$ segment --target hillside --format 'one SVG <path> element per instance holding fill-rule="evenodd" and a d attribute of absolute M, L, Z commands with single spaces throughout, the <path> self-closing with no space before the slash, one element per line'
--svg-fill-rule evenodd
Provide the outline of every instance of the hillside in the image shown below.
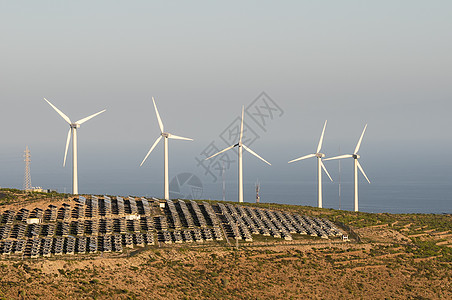
<path fill-rule="evenodd" d="M 171 214 L 170 202 L 162 209 L 157 204 L 163 201 L 149 199 L 149 216 L 153 217 L 154 244 L 128 247 L 125 243 L 121 251 L 97 252 L 70 255 L 65 252 L 57 256 L 52 250 L 48 257 L 39 256 L 32 258 L 12 253 L 0 255 L 0 296 L 6 299 L 17 298 L 113 298 L 126 299 L 130 298 L 185 299 L 203 298 L 246 299 L 303 299 L 402 298 L 423 299 L 452 298 L 452 216 L 445 215 L 404 214 L 400 215 L 359 213 L 288 205 L 243 203 L 243 211 L 263 211 L 269 216 L 300 216 L 309 221 L 330 220 L 341 234 L 349 235 L 349 242 L 337 236 L 319 237 L 308 234 L 290 233 L 291 239 L 278 238 L 271 235 L 251 234 L 253 239 L 237 238 L 224 215 L 237 209 L 237 216 L 231 214 L 233 224 L 241 209 L 234 203 L 223 203 L 226 210 L 222 211 L 219 204 L 213 201 L 179 202 L 173 201 L 178 214 L 185 204 L 197 222 L 190 229 L 193 233 L 199 228 L 204 239 L 198 242 L 175 242 L 177 222 Z M 70 207 L 72 212 L 81 205 L 67 194 L 27 194 L 17 190 L 1 189 L 0 196 L 1 227 L 6 225 L 5 212 L 12 211 L 42 209 L 42 227 L 53 222 L 72 224 L 78 220 L 75 215 L 65 216 L 63 207 Z M 211 206 L 221 222 L 220 226 L 224 231 L 223 240 L 213 238 L 207 242 L 203 229 L 208 228 L 214 237 L 215 225 L 209 220 L 206 208 Z M 192 209 L 198 206 L 206 217 L 206 225 L 202 227 L 196 220 L 196 214 Z M 166 231 L 170 233 L 172 243 L 166 243 L 159 222 L 164 219 L 168 220 Z M 57 207 L 55 221 L 44 213 L 49 206 Z M 180 231 L 189 231 L 189 221 L 181 218 Z M 109 197 L 98 196 L 99 205 L 101 211 Z M 144 208 L 141 198 L 136 198 L 138 212 Z M 112 196 L 112 215 L 119 201 Z M 89 215 L 82 218 L 90 224 L 96 217 Z M 12 228 L 21 222 L 15 213 Z M 131 200 L 125 200 L 126 210 L 133 206 Z M 99 224 L 109 218 L 100 213 Z M 60 235 L 56 228 L 52 239 L 56 241 Z M 3 247 L 6 240 L 14 240 L 11 234 L 1 242 Z M 45 239 L 41 230 L 35 238 Z M 65 238 L 66 243 L 73 232 L 70 224 L 70 234 Z M 86 195 L 88 205 L 94 199 Z M 244 237 L 242 229 L 238 226 L 240 235 Z M 126 236 L 133 225 L 126 228 Z M 246 221 L 245 213 L 241 218 Z M 113 227 L 113 236 L 117 230 Z"/>

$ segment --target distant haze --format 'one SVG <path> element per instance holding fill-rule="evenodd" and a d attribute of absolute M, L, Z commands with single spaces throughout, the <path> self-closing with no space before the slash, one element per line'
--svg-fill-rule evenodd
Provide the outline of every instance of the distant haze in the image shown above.
<path fill-rule="evenodd" d="M 139 164 L 160 132 L 150 97 L 154 96 L 166 129 L 179 135 L 195 138 L 194 142 L 170 141 L 170 179 L 183 171 L 196 174 L 205 186 L 203 198 L 222 199 L 221 177 L 214 181 L 195 161 L 213 140 L 221 149 L 229 145 L 219 137 L 239 115 L 242 105 L 249 106 L 263 91 L 281 108 L 282 115 L 272 118 L 263 129 L 246 113 L 245 119 L 258 135 L 251 148 L 273 164 L 269 167 L 249 154 L 244 154 L 245 201 L 254 201 L 254 183 L 258 178 L 262 186 L 261 201 L 273 201 L 315 205 L 315 160 L 286 164 L 290 160 L 315 151 L 324 121 L 328 118 L 323 151 L 328 156 L 352 152 L 364 125 L 369 125 L 360 150 L 361 162 L 372 184 L 360 180 L 360 192 L 367 211 L 448 212 L 452 206 L 452 139 L 450 115 L 452 108 L 452 39 L 452 3 L 448 1 L 395 1 L 359 2 L 264 1 L 215 3 L 210 1 L 132 2 L 102 1 L 89 2 L 35 1 L 0 1 L 0 24 L 2 40 L 0 60 L 1 103 L 0 134 L 0 186 L 22 188 L 24 167 L 23 152 L 28 144 L 32 157 L 32 185 L 71 191 L 71 150 L 66 168 L 62 167 L 65 143 L 68 126 L 42 98 L 47 98 L 74 121 L 106 108 L 107 112 L 83 124 L 79 131 L 79 168 L 81 193 L 163 196 L 163 145 L 159 145 L 140 169 Z M 324 204 L 328 207 L 338 207 L 338 161 L 325 163 L 335 182 L 325 182 Z M 341 176 L 345 200 L 351 208 L 352 160 L 343 160 Z M 228 200 L 235 200 L 237 172 L 235 152 L 230 152 L 233 162 L 225 174 Z M 409 206 L 405 197 L 413 197 L 416 205 Z"/>

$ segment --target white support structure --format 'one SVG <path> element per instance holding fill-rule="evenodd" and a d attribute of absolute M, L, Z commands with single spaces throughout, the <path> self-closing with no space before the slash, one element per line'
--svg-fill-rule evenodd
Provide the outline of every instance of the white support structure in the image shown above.
<path fill-rule="evenodd" d="M 166 137 L 164 140 L 164 198 L 167 200 L 169 200 L 169 179 L 168 160 L 168 140 Z"/>
<path fill-rule="evenodd" d="M 72 167 L 73 171 L 72 178 L 73 179 L 72 186 L 73 193 L 74 195 L 78 195 L 78 163 L 77 142 L 77 129 L 74 125 L 74 127 L 71 127 L 72 135 L 72 163 Z"/>
<path fill-rule="evenodd" d="M 242 145 L 239 145 L 238 148 L 238 191 L 238 202 L 243 202 L 243 154 Z"/>
<path fill-rule="evenodd" d="M 356 159 L 354 159 L 354 211 L 357 212 L 358 210 L 358 169 L 358 160 Z"/>
<path fill-rule="evenodd" d="M 321 163 L 322 165 L 321 157 L 317 157 L 317 167 L 318 183 L 317 187 L 318 187 L 317 191 L 318 197 L 318 207 L 321 208 L 323 207 L 322 192 L 322 170 Z"/>

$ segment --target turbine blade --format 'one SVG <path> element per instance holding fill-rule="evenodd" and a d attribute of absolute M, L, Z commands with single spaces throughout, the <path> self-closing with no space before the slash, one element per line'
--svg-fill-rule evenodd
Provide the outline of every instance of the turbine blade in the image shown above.
<path fill-rule="evenodd" d="M 270 163 L 261 157 L 256 153 L 252 150 L 246 146 L 242 144 L 242 145 L 246 151 L 247 150 L 250 153 L 263 161 L 269 165 L 271 165 Z"/>
<path fill-rule="evenodd" d="M 367 127 L 367 123 L 364 128 L 360 138 L 355 149 L 354 154 L 358 154 L 357 153 L 359 150 L 363 137 Z"/>
<path fill-rule="evenodd" d="M 99 112 L 89 116 L 80 120 L 75 122 L 75 124 L 76 124 L 80 125 L 89 120 L 102 113 L 106 111 L 106 110 L 106 109 Z"/>
<path fill-rule="evenodd" d="M 327 119 L 324 124 L 324 125 L 321 136 L 320 141 L 319 141 L 316 153 L 319 153 L 322 147 L 323 141 L 325 130 L 327 123 Z"/>
<path fill-rule="evenodd" d="M 160 140 L 161 140 L 162 136 L 159 136 L 154 143 L 145 157 L 141 163 L 140 166 L 141 167 L 147 158 L 156 146 Z"/>
<path fill-rule="evenodd" d="M 67 136 L 67 141 L 65 149 L 65 153 L 64 158 L 63 167 L 65 167 L 66 160 L 68 151 L 69 144 L 71 137 L 71 129 L 73 128 L 70 128 Z"/>
<path fill-rule="evenodd" d="M 330 175 L 322 161 L 320 161 L 322 167 L 325 172 L 328 176 L 331 181 L 332 183 L 333 181 Z"/>
<path fill-rule="evenodd" d="M 359 168 L 361 172 L 364 176 L 370 185 L 370 182 L 363 169 L 360 163 L 359 162 L 358 160 L 357 162 L 358 168 Z"/>
<path fill-rule="evenodd" d="M 354 156 L 349 154 L 348 154 L 346 155 L 342 155 L 338 156 L 325 159 L 323 160 L 325 161 L 339 159 L 347 158 L 351 158 Z"/>
<path fill-rule="evenodd" d="M 290 163 L 302 160 L 313 157 L 315 157 L 315 154 L 311 154 L 304 156 L 290 161 L 287 163 Z"/>
<path fill-rule="evenodd" d="M 193 141 L 193 139 L 184 137 L 178 136 L 172 134 L 168 134 L 168 138 L 173 139 L 186 140 Z"/>
<path fill-rule="evenodd" d="M 241 122 L 240 133 L 240 137 L 239 141 L 241 144 L 243 135 L 243 130 L 244 114 L 244 106 L 242 106 L 242 113 Z"/>
<path fill-rule="evenodd" d="M 164 127 L 161 119 L 155 102 L 154 97 L 152 97 L 153 102 L 155 110 L 159 125 L 161 132 L 162 134 L 164 131 Z"/>
<path fill-rule="evenodd" d="M 233 145 L 224 149 L 219 152 L 218 152 L 215 154 L 205 159 L 206 160 L 207 160 L 220 154 L 233 148 L 238 145 L 236 144 L 234 145 Z"/>
<path fill-rule="evenodd" d="M 72 124 L 72 123 L 68 116 L 66 115 L 61 111 L 57 108 L 45 98 L 43 99 L 60 115 L 67 123 Z"/>

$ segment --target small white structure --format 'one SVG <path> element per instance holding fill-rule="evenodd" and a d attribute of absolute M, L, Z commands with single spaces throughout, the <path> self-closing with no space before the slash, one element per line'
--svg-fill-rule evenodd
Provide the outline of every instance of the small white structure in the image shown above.
<path fill-rule="evenodd" d="M 127 214 L 125 217 L 126 220 L 140 220 L 140 215 L 134 214 Z"/>
<path fill-rule="evenodd" d="M 37 224 L 41 223 L 41 220 L 38 218 L 29 218 L 26 220 L 27 224 Z"/>

